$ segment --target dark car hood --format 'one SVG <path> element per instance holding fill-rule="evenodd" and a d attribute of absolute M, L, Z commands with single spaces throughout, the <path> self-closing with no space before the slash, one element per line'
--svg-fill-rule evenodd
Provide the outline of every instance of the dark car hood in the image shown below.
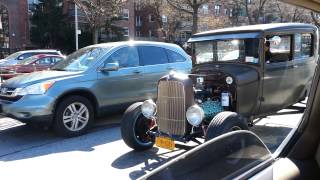
<path fill-rule="evenodd" d="M 252 65 L 249 65 L 237 63 L 219 63 L 215 64 L 211 63 L 212 64 L 207 64 L 197 65 L 193 67 L 192 72 L 192 74 L 201 74 L 206 75 L 219 72 L 227 74 L 231 76 L 236 79 L 236 81 L 237 85 L 241 85 L 245 84 L 250 83 L 259 79 L 259 74 L 256 67 Z"/>
<path fill-rule="evenodd" d="M 40 72 L 35 72 L 19 76 L 12 78 L 6 81 L 1 85 L 4 87 L 12 87 L 10 88 L 24 87 L 33 84 L 50 80 L 55 80 L 61 78 L 70 78 L 76 76 L 77 76 L 81 73 L 80 72 L 60 71 L 38 71 Z"/>

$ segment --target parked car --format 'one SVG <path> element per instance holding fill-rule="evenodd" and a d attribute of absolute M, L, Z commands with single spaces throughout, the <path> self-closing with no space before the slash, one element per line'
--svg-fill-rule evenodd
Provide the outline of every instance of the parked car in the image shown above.
<path fill-rule="evenodd" d="M 173 70 L 188 73 L 191 69 L 192 64 L 190 57 L 177 45 L 165 43 L 147 42 L 129 41 L 123 42 L 100 44 L 86 47 L 81 49 L 66 57 L 66 59 L 56 64 L 51 71 L 36 72 L 15 77 L 6 81 L 1 85 L 0 94 L 0 103 L 3 115 L 14 118 L 27 123 L 39 122 L 53 125 L 57 133 L 67 136 L 73 136 L 83 134 L 89 127 L 95 118 L 102 115 L 106 112 L 118 109 L 125 108 L 133 102 L 140 101 L 147 98 L 156 98 L 157 80 L 164 75 Z"/>
<path fill-rule="evenodd" d="M 15 76 L 27 73 L 38 71 L 48 70 L 57 63 L 65 58 L 64 56 L 56 55 L 44 54 L 40 54 L 38 55 L 32 56 L 23 60 L 19 62 L 15 65 L 11 65 L 0 67 L 0 76 L 2 80 L 6 80 Z"/>
<path fill-rule="evenodd" d="M 44 49 L 40 49 L 38 50 L 32 50 L 20 51 L 12 54 L 5 58 L 0 60 L 0 66 L 14 65 L 18 64 L 18 62 L 25 59 L 38 54 L 49 54 L 63 56 L 60 51 L 56 50 Z"/>
<path fill-rule="evenodd" d="M 185 142 L 192 141 L 199 143 L 196 138 L 202 138 L 208 140 L 230 131 L 239 130 L 247 130 L 253 119 L 266 116 L 304 99 L 310 88 L 318 57 L 318 31 L 316 27 L 308 24 L 288 23 L 278 24 L 254 25 L 216 30 L 193 35 L 189 41 L 192 46 L 193 66 L 191 74 L 170 74 L 160 79 L 158 85 L 158 96 L 155 102 L 151 99 L 142 102 L 138 102 L 129 107 L 123 116 L 121 124 L 121 132 L 124 142 L 130 147 L 136 150 L 144 150 L 153 147 L 154 143 L 159 147 L 174 149 L 176 145 L 175 141 Z"/>

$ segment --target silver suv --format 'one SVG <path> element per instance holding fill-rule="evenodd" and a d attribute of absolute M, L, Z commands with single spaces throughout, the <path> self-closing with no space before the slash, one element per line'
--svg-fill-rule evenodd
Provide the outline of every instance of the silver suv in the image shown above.
<path fill-rule="evenodd" d="M 129 42 L 123 42 L 100 44 L 86 47 L 75 52 L 67 57 L 66 60 L 60 62 L 49 71 L 36 72 L 16 77 L 8 80 L 1 85 L 0 97 L 1 113 L 27 123 L 38 122 L 44 123 L 52 125 L 58 134 L 69 136 L 80 135 L 86 131 L 94 119 L 116 109 L 124 109 L 133 102 L 139 101 L 156 97 L 157 85 L 158 79 L 171 71 L 190 72 L 192 64 L 190 57 L 177 45 L 165 43 L 127 41 Z"/>

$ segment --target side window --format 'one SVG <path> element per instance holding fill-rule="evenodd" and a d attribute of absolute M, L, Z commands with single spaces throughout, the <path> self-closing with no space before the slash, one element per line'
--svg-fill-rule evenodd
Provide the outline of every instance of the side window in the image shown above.
<path fill-rule="evenodd" d="M 46 58 L 42 58 L 37 61 L 36 64 L 45 65 L 51 64 L 51 62 L 50 57 L 44 57 Z"/>
<path fill-rule="evenodd" d="M 303 34 L 298 33 L 296 34 L 295 35 L 295 49 L 294 58 L 297 59 L 302 58 L 309 57 L 313 56 L 312 47 L 312 35 L 309 33 L 301 33 Z"/>
<path fill-rule="evenodd" d="M 170 63 L 179 62 L 183 62 L 187 60 L 183 57 L 183 56 L 176 52 L 170 50 L 166 50 L 166 51 L 168 55 L 169 61 Z"/>
<path fill-rule="evenodd" d="M 292 56 L 291 47 L 291 35 L 284 35 L 279 37 L 281 38 L 280 42 L 273 41 L 272 38 L 275 36 L 267 37 L 266 40 L 267 40 L 265 44 L 265 59 L 266 63 L 276 63 L 290 61 Z"/>
<path fill-rule="evenodd" d="M 139 66 L 139 58 L 138 51 L 136 47 L 125 47 L 123 48 L 122 48 L 113 53 L 112 55 L 108 57 L 107 62 L 108 63 L 113 63 L 118 62 L 120 67 L 124 68 L 125 67 L 134 67 Z"/>
<path fill-rule="evenodd" d="M 146 46 L 142 46 L 140 49 L 140 51 L 142 59 L 144 65 L 150 65 L 163 64 L 168 63 L 168 60 L 167 55 L 164 49 L 159 47 Z"/>
<path fill-rule="evenodd" d="M 55 63 L 54 64 L 62 60 L 62 58 L 56 57 L 51 57 L 51 63 Z"/>

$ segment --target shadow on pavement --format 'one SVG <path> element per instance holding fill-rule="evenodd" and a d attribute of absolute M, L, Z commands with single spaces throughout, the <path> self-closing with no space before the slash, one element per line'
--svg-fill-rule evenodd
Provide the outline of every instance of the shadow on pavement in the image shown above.
<path fill-rule="evenodd" d="M 112 167 L 119 169 L 125 169 L 133 167 L 143 163 L 143 168 L 142 166 L 141 170 L 136 170 L 130 173 L 129 176 L 132 179 L 136 179 L 151 171 L 172 159 L 182 154 L 183 152 L 182 150 L 178 150 L 161 153 L 158 153 L 159 149 L 155 147 L 149 150 L 139 152 L 135 151 L 131 151 L 119 157 L 111 163 Z M 167 156 L 166 155 L 170 153 L 176 153 L 178 154 Z M 178 153 L 179 151 L 182 153 Z"/>
<path fill-rule="evenodd" d="M 118 140 L 122 138 L 118 130 L 118 123 L 114 122 L 113 117 L 102 120 L 99 119 L 95 126 L 89 130 L 87 134 L 77 137 L 71 138 L 67 138 L 59 137 L 51 130 L 47 130 L 35 129 L 22 124 L 22 125 L 17 126 L 2 130 L 0 130 L 0 161 L 11 161 L 32 158 L 45 155 L 56 153 L 66 152 L 73 151 L 93 151 L 95 146 L 110 143 Z M 107 123 L 110 119 L 112 123 Z M 42 146 L 48 147 L 43 149 Z"/>

